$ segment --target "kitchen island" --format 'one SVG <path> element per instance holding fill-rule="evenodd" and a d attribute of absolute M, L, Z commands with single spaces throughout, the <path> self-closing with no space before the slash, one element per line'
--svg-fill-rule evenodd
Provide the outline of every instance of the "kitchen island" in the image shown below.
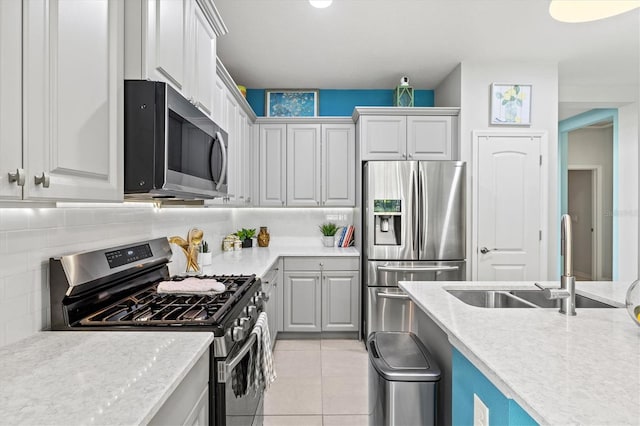
<path fill-rule="evenodd" d="M 212 333 L 186 332 L 42 332 L 0 349 L 0 424 L 21 425 L 133 425 L 153 423 L 155 415 L 162 412 L 163 407 L 197 364 L 206 362 L 204 371 L 208 371 L 208 351 L 213 338 Z"/>
<path fill-rule="evenodd" d="M 470 361 L 506 398 L 514 401 L 539 424 L 640 424 L 640 328 L 634 324 L 625 309 L 577 309 L 577 316 L 570 317 L 559 314 L 556 309 L 540 309 L 532 308 L 512 309 L 484 308 L 468 305 L 446 291 L 450 289 L 535 289 L 533 283 L 477 282 L 401 282 L 400 286 L 426 315 L 445 332 L 453 348 Z M 577 282 L 577 293 L 600 301 L 622 305 L 629 282 Z M 558 282 L 540 282 L 543 286 L 558 287 Z M 454 383 L 454 405 L 457 396 Z"/>

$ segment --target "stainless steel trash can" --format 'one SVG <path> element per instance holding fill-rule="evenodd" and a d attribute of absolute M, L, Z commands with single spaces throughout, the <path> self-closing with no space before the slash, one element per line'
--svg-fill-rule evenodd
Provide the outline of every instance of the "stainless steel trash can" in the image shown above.
<path fill-rule="evenodd" d="M 373 332 L 366 341 L 369 355 L 369 426 L 401 426 L 434 425 L 436 421 L 437 388 L 441 373 L 439 368 L 426 348 L 413 333 L 403 332 Z"/>

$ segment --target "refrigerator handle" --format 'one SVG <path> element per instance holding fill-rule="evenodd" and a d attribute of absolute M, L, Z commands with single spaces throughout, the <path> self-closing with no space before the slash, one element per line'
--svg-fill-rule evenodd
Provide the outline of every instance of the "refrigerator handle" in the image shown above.
<path fill-rule="evenodd" d="M 421 167 L 419 170 L 419 177 L 417 178 L 418 194 L 418 226 L 420 227 L 419 240 L 418 242 L 419 246 L 419 250 L 424 250 L 424 246 L 425 242 L 424 239 L 427 231 L 426 228 L 426 222 L 424 219 L 425 210 L 424 207 L 424 202 L 425 204 L 423 189 L 424 173 Z"/>
<path fill-rule="evenodd" d="M 419 247 L 419 212 L 417 213 L 419 209 L 419 194 L 417 194 L 419 181 L 418 180 L 416 172 L 412 170 L 411 189 L 411 194 L 413 207 L 411 211 L 412 219 L 412 229 L 413 233 L 412 244 L 412 250 L 414 254 L 417 254 Z"/>

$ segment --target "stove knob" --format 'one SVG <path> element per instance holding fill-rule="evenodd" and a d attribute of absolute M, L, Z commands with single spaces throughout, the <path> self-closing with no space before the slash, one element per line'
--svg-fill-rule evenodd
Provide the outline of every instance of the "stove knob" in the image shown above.
<path fill-rule="evenodd" d="M 243 340 L 245 338 L 246 332 L 241 326 L 234 326 L 232 330 L 232 339 L 234 342 L 238 342 Z"/>
<path fill-rule="evenodd" d="M 262 294 L 257 294 L 257 295 L 252 297 L 251 300 L 252 303 L 256 305 L 258 305 L 262 302 L 263 298 Z"/>
<path fill-rule="evenodd" d="M 248 317 L 256 317 L 257 315 L 257 310 L 256 306 L 252 305 L 250 305 L 245 308 L 245 313 L 246 313 Z"/>
<path fill-rule="evenodd" d="M 250 326 L 250 318 L 248 317 L 241 317 L 243 318 L 239 318 L 236 322 L 237 326 L 241 327 L 244 331 L 248 331 Z"/>

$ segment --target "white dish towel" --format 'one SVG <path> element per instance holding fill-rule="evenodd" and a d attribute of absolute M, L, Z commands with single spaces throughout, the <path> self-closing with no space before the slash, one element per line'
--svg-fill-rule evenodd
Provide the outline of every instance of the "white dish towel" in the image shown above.
<path fill-rule="evenodd" d="M 213 279 L 203 279 L 190 277 L 180 281 L 163 281 L 158 284 L 157 292 L 161 294 L 182 294 L 205 295 L 215 295 L 223 292 L 227 289 L 224 284 Z"/>
<path fill-rule="evenodd" d="M 248 384 L 255 389 L 256 394 L 267 389 L 273 381 L 277 378 L 273 361 L 271 340 L 268 325 L 268 318 L 266 312 L 262 312 L 259 316 L 255 325 L 251 333 L 257 336 L 255 354 L 250 361 L 250 373 L 247 378 L 249 382 Z"/>

